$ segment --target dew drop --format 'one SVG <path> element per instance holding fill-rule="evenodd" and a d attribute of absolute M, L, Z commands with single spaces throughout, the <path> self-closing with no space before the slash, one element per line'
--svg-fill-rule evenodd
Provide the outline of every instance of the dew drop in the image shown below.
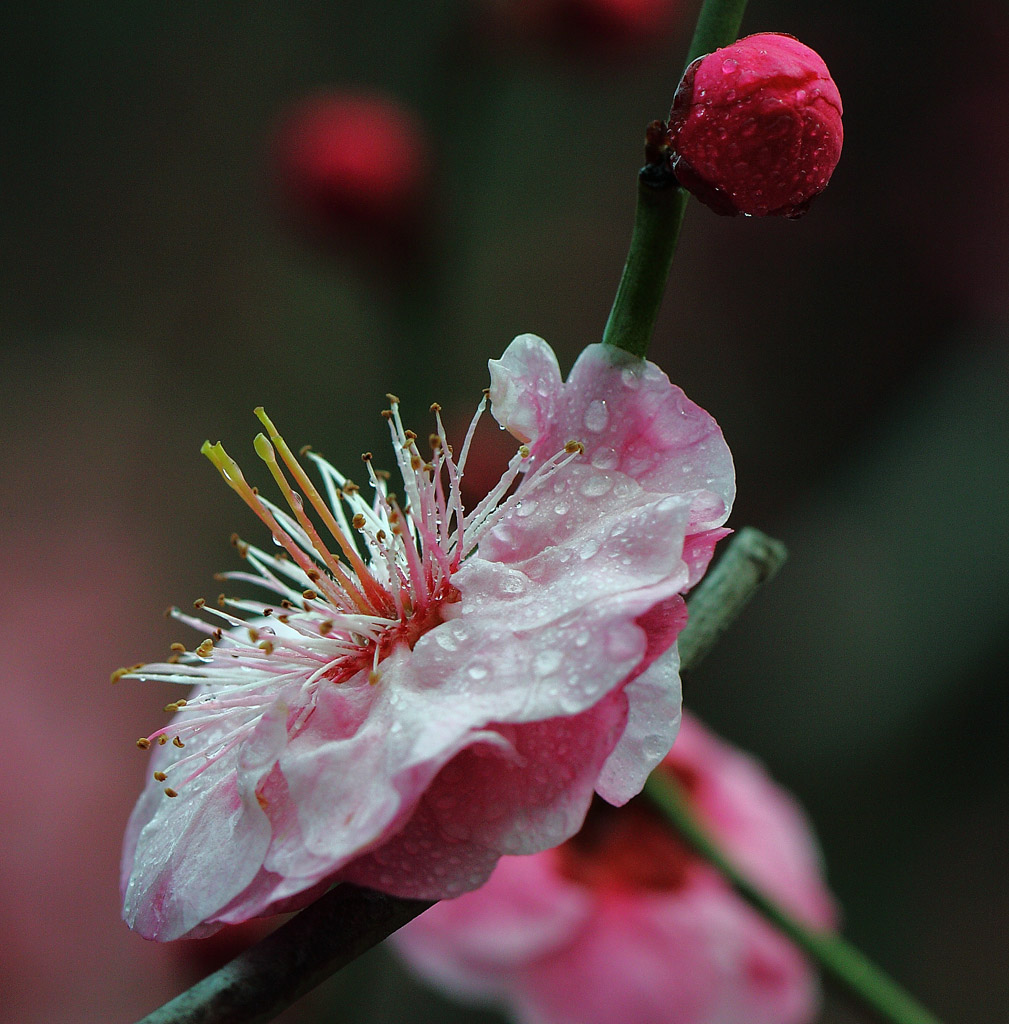
<path fill-rule="evenodd" d="M 616 468 L 619 462 L 619 456 L 615 449 L 608 447 L 602 447 L 595 450 L 592 455 L 590 460 L 593 467 L 600 469 L 607 470 Z"/>
<path fill-rule="evenodd" d="M 458 647 L 457 640 L 449 630 L 441 630 L 435 629 L 433 633 L 435 641 L 441 648 L 447 651 L 455 651 Z"/>
<path fill-rule="evenodd" d="M 566 515 L 570 509 L 570 505 L 566 502 L 558 502 L 554 507 L 554 512 L 558 515 Z"/>
<path fill-rule="evenodd" d="M 538 501 L 526 499 L 517 503 L 515 507 L 515 513 L 518 518 L 525 518 L 532 514 L 536 509 L 538 505 Z"/>
<path fill-rule="evenodd" d="M 584 422 L 586 429 L 597 433 L 605 429 L 609 421 L 609 413 L 607 409 L 605 401 L 596 399 L 589 404 L 584 417 Z"/>
<path fill-rule="evenodd" d="M 471 679 L 478 681 L 487 677 L 488 671 L 486 667 L 480 664 L 474 664 L 468 668 L 467 673 Z"/>
<path fill-rule="evenodd" d="M 583 543 L 578 552 L 579 556 L 584 560 L 590 559 L 598 553 L 600 545 L 599 541 L 594 538 L 590 538 Z"/>
<path fill-rule="evenodd" d="M 587 497 L 599 497 L 609 492 L 613 485 L 613 481 L 607 476 L 600 474 L 596 474 L 583 481 L 579 489 L 582 494 Z"/>
<path fill-rule="evenodd" d="M 738 62 L 731 58 L 727 58 L 722 62 L 721 69 L 724 74 L 730 74 L 734 72 L 738 66 Z"/>
<path fill-rule="evenodd" d="M 563 656 L 561 652 L 557 650 L 546 650 L 538 653 L 533 660 L 533 667 L 535 672 L 540 676 L 547 676 L 557 671 L 563 660 Z"/>
<path fill-rule="evenodd" d="M 621 380 L 624 386 L 630 389 L 637 389 L 641 383 L 638 375 L 632 368 L 626 368 L 621 371 Z"/>
<path fill-rule="evenodd" d="M 522 593 L 526 588 L 526 581 L 524 576 L 518 572 L 509 572 L 501 578 L 499 583 L 500 589 L 504 594 L 516 595 Z"/>

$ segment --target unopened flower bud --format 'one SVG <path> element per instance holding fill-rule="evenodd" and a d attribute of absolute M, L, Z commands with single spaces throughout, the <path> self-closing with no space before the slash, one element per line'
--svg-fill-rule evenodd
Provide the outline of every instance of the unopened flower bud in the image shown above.
<path fill-rule="evenodd" d="M 792 36 L 775 33 L 754 34 L 698 59 L 688 67 L 674 97 L 666 139 L 672 152 L 672 168 L 679 182 L 705 204 L 721 214 L 798 216 L 805 212 L 811 199 L 825 188 L 838 161 L 843 141 L 841 97 L 821 57 Z"/>
<path fill-rule="evenodd" d="M 383 97 L 330 92 L 310 97 L 293 105 L 283 118 L 273 142 L 274 177 L 280 196 L 294 219 L 321 241 L 351 243 L 390 252 L 399 250 L 414 237 L 426 202 L 430 163 L 426 139 L 414 115 L 395 102 Z"/>

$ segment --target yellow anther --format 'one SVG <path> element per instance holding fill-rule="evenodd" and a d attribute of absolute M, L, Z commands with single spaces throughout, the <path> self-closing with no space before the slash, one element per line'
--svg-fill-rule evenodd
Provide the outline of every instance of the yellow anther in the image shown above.
<path fill-rule="evenodd" d="M 584 444 L 577 440 L 570 440 L 565 443 L 564 449 L 566 453 L 571 454 L 577 453 L 580 454 L 584 454 L 585 448 Z"/>
<path fill-rule="evenodd" d="M 175 702 L 167 704 L 164 708 L 164 713 L 173 713 L 179 711 L 179 705 Z"/>
<path fill-rule="evenodd" d="M 362 530 L 366 523 L 365 516 L 361 513 L 356 513 L 352 520 L 352 527 L 357 530 Z"/>
<path fill-rule="evenodd" d="M 178 793 L 173 789 L 167 786 L 164 790 L 165 795 L 171 798 L 174 798 L 178 796 Z"/>
<path fill-rule="evenodd" d="M 110 682 L 115 685 L 122 678 L 130 673 L 130 669 L 123 667 L 124 668 L 119 668 L 110 674 Z"/>
<path fill-rule="evenodd" d="M 159 782 L 164 782 L 167 777 L 165 772 L 161 771 L 157 771 L 153 773 L 154 779 Z"/>
<path fill-rule="evenodd" d="M 162 746 L 167 744 L 168 740 L 166 735 L 162 735 L 158 737 L 158 744 Z M 145 749 L 147 748 L 142 748 Z"/>
<path fill-rule="evenodd" d="M 308 601 L 312 601 L 317 599 L 318 596 L 315 590 L 307 589 L 302 592 L 302 596 L 304 600 Z"/>
<path fill-rule="evenodd" d="M 181 740 L 180 736 L 176 735 L 172 741 L 173 745 L 180 749 L 184 748 L 185 744 Z"/>
<path fill-rule="evenodd" d="M 171 651 L 180 653 L 184 653 L 186 650 L 185 646 L 179 642 L 175 642 L 171 644 L 170 649 Z"/>
<path fill-rule="evenodd" d="M 414 455 L 411 459 L 411 467 L 415 472 L 421 469 L 423 465 L 423 461 L 418 455 Z"/>
<path fill-rule="evenodd" d="M 268 640 L 263 640 L 258 645 L 259 648 L 263 650 L 265 654 L 269 655 L 273 653 L 274 649 L 274 645 L 272 641 Z"/>
<path fill-rule="evenodd" d="M 319 633 L 324 636 L 329 634 L 334 629 L 334 622 L 328 619 L 323 621 L 318 625 Z"/>
<path fill-rule="evenodd" d="M 259 637 L 259 633 L 257 629 L 251 627 L 247 629 L 250 640 L 250 642 L 254 643 L 258 641 Z"/>
<path fill-rule="evenodd" d="M 136 745 L 139 749 L 143 750 L 147 750 L 151 748 L 151 743 L 149 739 L 143 737 L 136 740 Z"/>
<path fill-rule="evenodd" d="M 521 458 L 525 459 L 529 457 L 531 453 L 530 449 L 528 445 L 523 444 L 519 447 L 518 451 L 521 457 Z"/>
<path fill-rule="evenodd" d="M 433 402 L 430 406 L 430 411 L 433 413 L 438 413 L 442 411 L 441 405 L 437 402 Z"/>
<path fill-rule="evenodd" d="M 367 463 L 373 460 L 373 453 L 369 451 L 362 453 L 361 458 L 363 462 Z"/>
<path fill-rule="evenodd" d="M 202 658 L 209 658 L 213 651 L 214 643 L 211 638 L 206 638 L 196 649 L 196 654 Z"/>
<path fill-rule="evenodd" d="M 193 602 L 193 606 L 195 610 L 200 610 L 205 606 L 206 602 L 205 598 L 200 597 Z"/>
<path fill-rule="evenodd" d="M 397 405 L 400 403 L 400 399 L 395 395 L 387 392 L 386 397 L 392 405 Z"/>
<path fill-rule="evenodd" d="M 381 677 L 381 673 L 377 670 L 373 670 L 369 672 L 368 680 L 370 685 L 376 685 L 380 681 Z"/>

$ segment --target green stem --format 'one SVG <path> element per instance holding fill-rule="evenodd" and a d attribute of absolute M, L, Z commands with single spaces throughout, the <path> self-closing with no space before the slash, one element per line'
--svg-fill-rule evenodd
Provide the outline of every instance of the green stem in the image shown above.
<path fill-rule="evenodd" d="M 678 186 L 665 161 L 660 159 L 647 165 L 640 171 L 634 228 L 626 262 L 602 340 L 639 358 L 645 358 L 659 312 L 688 199 L 688 193 Z M 747 0 L 704 0 L 700 11 L 687 62 L 732 42 L 737 38 Z"/>
<path fill-rule="evenodd" d="M 713 568 L 708 571 L 702 581 L 692 592 L 688 602 L 689 620 L 678 640 L 681 668 L 689 671 L 697 666 L 736 619 L 760 587 L 774 577 L 787 558 L 787 550 L 782 543 L 751 527 L 743 527 L 733 535 Z"/>
<path fill-rule="evenodd" d="M 739 894 L 746 901 L 817 963 L 824 973 L 840 983 L 885 1021 L 895 1024 L 939 1024 L 938 1020 L 854 947 L 835 933 L 807 927 L 748 880 L 716 844 L 691 811 L 680 784 L 670 776 L 654 773 L 646 783 L 645 792 L 694 850 L 717 869 Z"/>
<path fill-rule="evenodd" d="M 689 49 L 686 64 L 690 64 L 697 58 L 735 41 L 738 36 L 747 0 L 705 0 L 701 8 Z"/>
<path fill-rule="evenodd" d="M 660 308 L 689 195 L 668 175 L 651 184 L 656 176 L 649 165 L 639 175 L 638 196 L 634 227 L 629 252 L 611 312 L 603 334 L 603 342 L 622 349 L 641 359 L 646 355 Z"/>

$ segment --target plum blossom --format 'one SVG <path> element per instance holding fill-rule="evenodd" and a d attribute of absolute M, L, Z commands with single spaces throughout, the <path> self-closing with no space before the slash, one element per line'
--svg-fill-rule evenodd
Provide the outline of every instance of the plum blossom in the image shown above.
<path fill-rule="evenodd" d="M 814 973 L 798 951 L 740 899 L 712 868 L 687 849 L 642 797 L 619 809 L 596 802 L 579 834 L 558 848 L 528 857 L 503 857 L 484 888 L 437 905 L 396 934 L 392 941 L 421 976 L 458 997 L 507 1004 L 520 1024 L 804 1024 L 814 1017 L 818 1000 Z M 815 842 L 799 807 L 753 760 L 714 737 L 695 719 L 684 713 L 680 736 L 659 770 L 673 772 L 684 785 L 696 813 L 749 875 L 810 925 L 829 926 L 835 922 L 834 904 L 823 880 Z"/>
<path fill-rule="evenodd" d="M 680 698 L 675 639 L 686 619 L 682 596 L 703 574 L 732 503 L 733 475 L 730 453 L 713 418 L 686 398 L 656 366 L 598 344 L 585 349 L 564 383 L 554 353 L 542 339 L 524 334 L 490 365 L 492 383 L 457 454 L 449 444 L 436 406 L 430 456 L 422 456 L 416 433 L 405 428 L 394 395 L 386 412 L 402 487 L 398 498 L 368 452 L 364 457 L 372 497 L 310 450 L 304 456 L 322 480 L 320 491 L 264 412 L 255 447 L 288 505 L 285 510 L 259 493 L 218 443 L 203 450 L 271 532 L 279 554 L 234 539 L 249 569 L 225 575 L 266 589 L 268 601 L 226 596 L 174 616 L 205 635 L 192 651 L 177 643 L 169 661 L 123 670 L 121 675 L 194 686 L 186 698 L 168 705 L 171 721 L 137 743 L 153 750 L 152 774 L 127 828 L 122 869 L 125 920 L 143 935 L 157 940 L 208 934 L 223 924 L 300 907 L 336 882 L 350 881 L 404 897 L 441 899 L 483 884 L 501 855 L 534 853 L 562 842 L 579 829 L 594 793 L 617 805 L 631 799 L 676 738 Z M 477 421 L 489 398 L 494 417 L 522 443 L 499 482 L 473 509 L 463 509 L 460 487 Z"/>

